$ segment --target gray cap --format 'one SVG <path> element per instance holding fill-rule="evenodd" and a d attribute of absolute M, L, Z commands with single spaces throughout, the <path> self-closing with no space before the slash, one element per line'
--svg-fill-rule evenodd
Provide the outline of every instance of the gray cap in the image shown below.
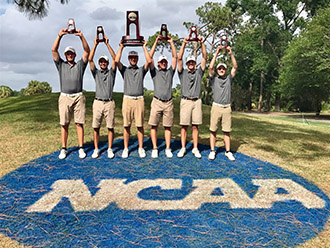
<path fill-rule="evenodd" d="M 186 63 L 190 62 L 188 61 L 192 61 L 196 62 L 196 60 L 195 56 L 191 55 L 189 55 L 186 60 Z"/>
<path fill-rule="evenodd" d="M 130 51 L 128 55 L 128 57 L 134 56 L 138 57 L 138 53 L 135 51 Z"/>

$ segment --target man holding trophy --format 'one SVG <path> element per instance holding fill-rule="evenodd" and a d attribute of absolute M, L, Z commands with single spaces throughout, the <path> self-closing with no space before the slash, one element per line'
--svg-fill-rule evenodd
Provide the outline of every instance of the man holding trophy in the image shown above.
<path fill-rule="evenodd" d="M 156 49 L 158 43 L 161 39 L 166 40 L 170 43 L 172 54 L 171 66 L 167 69 L 168 63 L 167 57 L 163 55 L 159 56 L 157 64 L 159 69 L 156 69 L 153 61 L 150 66 L 150 71 L 154 86 L 154 97 L 151 103 L 151 108 L 150 113 L 149 124 L 151 127 L 150 133 L 153 146 L 151 157 L 156 158 L 158 157 L 157 138 L 157 128 L 159 124 L 161 116 L 163 116 L 163 125 L 165 129 L 165 140 L 166 146 L 165 153 L 168 158 L 173 157 L 170 146 L 171 138 L 171 128 L 173 124 L 174 115 L 173 112 L 172 88 L 173 82 L 173 77 L 176 69 L 177 63 L 177 54 L 175 46 L 172 38 L 159 35 L 156 39 L 150 53 L 152 59 Z"/>
<path fill-rule="evenodd" d="M 231 89 L 233 78 L 235 77 L 237 69 L 237 63 L 230 46 L 225 46 L 221 45 L 217 47 L 216 51 L 210 63 L 209 72 L 210 84 L 212 88 L 214 101 L 212 105 L 211 111 L 210 122 L 210 143 L 211 151 L 208 157 L 210 160 L 214 160 L 216 155 L 215 150 L 216 137 L 216 133 L 218 129 L 218 122 L 221 121 L 223 134 L 224 132 L 225 156 L 231 161 L 235 161 L 234 157 L 230 150 L 230 143 L 231 121 L 231 107 L 230 103 L 231 99 Z M 216 68 L 217 75 L 215 74 L 214 67 L 216 59 L 219 53 L 222 49 L 225 49 L 231 58 L 232 68 L 230 74 L 226 76 L 227 66 L 225 63 L 219 63 Z"/>
<path fill-rule="evenodd" d="M 184 156 L 186 152 L 186 147 L 187 130 L 189 125 L 192 124 L 192 129 L 193 147 L 192 152 L 196 158 L 201 158 L 201 155 L 198 149 L 198 139 L 199 133 L 198 126 L 202 124 L 202 102 L 200 98 L 202 79 L 205 70 L 207 58 L 207 54 L 206 49 L 203 38 L 197 37 L 192 40 L 188 37 L 189 38 L 184 38 L 178 57 L 178 72 L 181 85 L 180 119 L 181 131 L 181 143 L 182 147 L 176 156 L 180 158 Z M 186 44 L 190 41 L 195 41 L 201 44 L 202 52 L 202 59 L 200 65 L 197 70 L 196 62 L 196 58 L 190 54 L 186 60 L 187 69 L 183 69 L 183 56 Z"/>
<path fill-rule="evenodd" d="M 60 56 L 58 50 L 62 37 L 70 32 L 68 29 L 61 29 L 52 47 L 52 53 L 54 62 L 59 73 L 60 81 L 60 87 L 61 93 L 59 99 L 59 110 L 61 130 L 61 138 L 62 148 L 59 155 L 59 159 L 64 159 L 67 155 L 67 148 L 68 130 L 72 113 L 74 113 L 74 118 L 76 125 L 79 147 L 79 158 L 83 159 L 87 156 L 83 149 L 84 139 L 84 129 L 83 125 L 85 122 L 85 104 L 86 100 L 83 94 L 83 76 L 87 65 L 90 49 L 86 40 L 80 30 L 74 30 L 73 34 L 81 39 L 82 44 L 84 51 L 81 59 L 77 63 L 75 62 L 76 54 L 74 47 L 67 47 L 64 52 L 66 60 L 65 62 Z"/>
<path fill-rule="evenodd" d="M 94 78 L 96 87 L 95 94 L 95 98 L 93 104 L 93 122 L 92 124 L 94 131 L 93 130 L 94 146 L 95 148 L 91 158 L 99 158 L 99 150 L 98 146 L 100 134 L 99 133 L 101 125 L 102 119 L 105 118 L 107 129 L 108 127 L 108 147 L 107 154 L 108 158 L 112 158 L 115 156 L 112 150 L 112 146 L 114 137 L 115 111 L 115 103 L 112 98 L 113 90 L 115 82 L 116 71 L 116 67 L 115 60 L 116 55 L 109 43 L 109 39 L 104 34 L 102 28 L 102 39 L 99 39 L 98 33 L 94 40 L 94 45 L 89 56 L 89 62 L 91 71 Z M 111 66 L 110 70 L 108 67 L 109 63 L 109 58 L 105 55 L 100 56 L 98 61 L 100 68 L 100 70 L 96 68 L 93 58 L 95 53 L 96 48 L 100 42 L 104 42 L 107 47 L 112 58 Z M 99 34 L 100 25 L 97 30 Z"/>

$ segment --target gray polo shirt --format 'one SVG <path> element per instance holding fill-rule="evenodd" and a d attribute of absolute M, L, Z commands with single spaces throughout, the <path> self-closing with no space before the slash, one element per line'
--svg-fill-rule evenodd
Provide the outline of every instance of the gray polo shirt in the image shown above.
<path fill-rule="evenodd" d="M 154 96 L 160 99 L 165 100 L 169 100 L 172 96 L 172 90 L 174 71 L 171 65 L 170 68 L 165 70 L 159 70 L 155 68 L 152 70 L 150 70 L 150 73 L 153 80 L 154 88 Z"/>
<path fill-rule="evenodd" d="M 115 82 L 116 69 L 115 68 L 114 72 L 112 68 L 108 69 L 105 71 L 95 68 L 95 71 L 91 70 L 93 77 L 94 77 L 96 86 L 95 95 L 96 98 L 105 99 L 110 99 L 112 98 L 113 90 Z"/>
<path fill-rule="evenodd" d="M 214 102 L 220 104 L 230 104 L 231 98 L 231 87 L 233 79 L 232 75 L 230 74 L 227 76 L 223 78 L 222 78 L 216 74 L 212 77 L 210 77 L 210 83 L 213 93 Z"/>
<path fill-rule="evenodd" d="M 200 98 L 202 78 L 204 73 L 204 72 L 200 67 L 193 72 L 191 72 L 186 69 L 185 69 L 180 72 L 178 72 L 181 85 L 181 96 L 185 97 L 194 98 Z"/>
<path fill-rule="evenodd" d="M 61 92 L 69 94 L 73 94 L 75 93 L 82 92 L 83 88 L 83 78 L 84 72 L 87 66 L 87 62 L 85 63 L 81 58 L 76 64 L 75 62 L 73 66 L 71 66 L 60 58 L 58 62 L 54 61 L 57 69 L 59 73 L 60 81 L 60 88 Z"/>
<path fill-rule="evenodd" d="M 142 96 L 144 92 L 142 91 L 144 90 L 143 85 L 143 80 L 147 72 L 147 70 L 145 70 L 144 66 L 140 67 L 130 67 L 132 66 L 127 67 L 123 65 L 122 66 L 121 70 L 119 69 L 120 72 L 124 80 L 124 95 L 133 96 Z"/>

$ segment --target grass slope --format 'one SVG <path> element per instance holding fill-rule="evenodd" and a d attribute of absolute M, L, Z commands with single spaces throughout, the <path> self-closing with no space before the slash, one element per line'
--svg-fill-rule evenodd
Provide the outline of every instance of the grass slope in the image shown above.
<path fill-rule="evenodd" d="M 326 123 L 312 123 L 306 124 L 296 119 L 260 115 L 246 115 L 242 113 L 233 113 L 232 150 L 273 163 L 305 178 L 315 184 L 330 197 L 330 125 Z M 33 159 L 60 150 L 60 129 L 57 105 L 58 93 L 44 95 L 11 97 L 6 99 L 0 99 L 0 173 L 1 177 L 25 163 Z M 89 91 L 86 95 L 87 101 L 86 105 L 87 111 L 85 130 L 85 143 L 93 142 L 92 127 L 92 105 L 94 93 Z M 329 220 L 326 229 L 316 238 L 308 241 L 300 247 L 330 247 L 330 225 Z M 209 122 L 210 106 L 203 106 L 203 119 L 204 123 L 200 128 L 200 143 L 209 145 Z M 114 98 L 116 103 L 115 138 L 122 138 L 122 120 L 121 113 L 122 93 L 115 93 Z M 180 139 L 179 112 L 179 99 L 175 99 L 175 118 L 172 139 Z M 145 137 L 149 137 L 150 130 L 147 124 L 152 97 L 146 97 L 145 132 Z M 0 247 L 21 247 L 19 244 L 0 234 Z M 77 141 L 75 126 L 70 124 L 68 146 L 77 146 Z M 101 141 L 107 141 L 107 132 L 104 123 L 101 129 Z M 217 146 L 223 146 L 222 137 L 219 131 Z M 163 139 L 164 129 L 160 127 L 158 137 Z M 133 126 L 131 138 L 136 136 L 136 130 Z M 188 129 L 188 141 L 191 141 L 191 129 Z"/>

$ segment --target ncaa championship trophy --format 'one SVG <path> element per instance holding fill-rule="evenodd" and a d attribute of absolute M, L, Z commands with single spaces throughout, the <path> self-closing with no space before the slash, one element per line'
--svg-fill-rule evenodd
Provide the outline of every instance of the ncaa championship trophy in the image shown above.
<path fill-rule="evenodd" d="M 139 23 L 139 18 L 138 11 L 127 11 L 126 22 L 126 36 L 123 36 L 122 39 L 123 40 L 122 44 L 125 46 L 143 46 L 144 42 L 144 37 L 142 36 L 140 36 Z M 132 24 L 135 25 L 136 29 L 136 37 L 135 39 L 131 37 L 130 36 L 130 27 Z"/>
<path fill-rule="evenodd" d="M 167 24 L 162 24 L 161 27 L 160 33 L 161 37 L 160 40 L 169 40 L 167 26 Z"/>
<path fill-rule="evenodd" d="M 73 18 L 70 18 L 69 20 L 68 18 L 67 31 L 70 35 L 71 34 L 76 33 L 76 30 L 75 23 Z"/>
<path fill-rule="evenodd" d="M 220 43 L 222 47 L 227 48 L 228 44 L 227 35 L 224 33 L 223 33 L 220 35 L 221 37 Z"/>
<path fill-rule="evenodd" d="M 191 26 L 190 33 L 188 39 L 188 41 L 197 41 L 197 43 L 200 39 L 198 37 L 197 31 L 197 27 L 195 26 Z"/>
<path fill-rule="evenodd" d="M 97 29 L 97 42 L 104 42 L 105 40 L 104 35 L 104 31 L 102 26 L 98 26 Z"/>

